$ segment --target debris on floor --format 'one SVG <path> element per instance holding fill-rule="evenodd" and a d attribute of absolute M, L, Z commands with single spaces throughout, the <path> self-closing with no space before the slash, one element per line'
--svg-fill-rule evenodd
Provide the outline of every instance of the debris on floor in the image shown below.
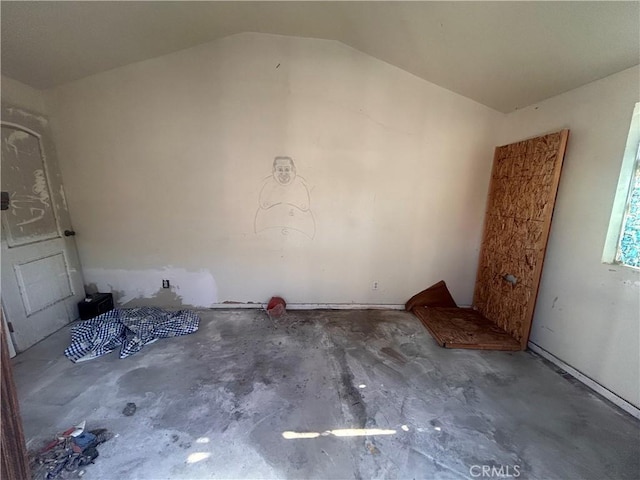
<path fill-rule="evenodd" d="M 135 403 L 131 402 L 128 402 L 122 412 L 124 416 L 133 416 L 136 411 L 137 407 Z"/>
<path fill-rule="evenodd" d="M 366 444 L 365 444 L 368 450 L 371 455 L 378 455 L 380 454 L 380 450 L 373 444 L 370 442 L 366 442 Z"/>
<path fill-rule="evenodd" d="M 117 309 L 107 312 L 89 320 L 79 322 L 71 328 L 71 343 L 64 353 L 71 361 L 76 362 L 88 360 L 107 354 L 120 346 L 120 358 L 125 358 L 141 350 L 143 346 L 152 343 L 159 339 L 184 335 L 192 333 L 198 330 L 199 318 L 196 313 L 188 310 L 169 311 L 154 307 L 142 307 L 140 308 Z"/>
<path fill-rule="evenodd" d="M 85 421 L 80 424 L 68 429 L 46 445 L 41 451 L 30 458 L 30 466 L 33 480 L 39 480 L 68 479 L 81 477 L 84 473 L 83 467 L 93 463 L 98 456 L 97 446 L 112 438 L 113 434 L 103 428 L 85 431 Z"/>
<path fill-rule="evenodd" d="M 267 306 L 267 312 L 270 318 L 278 318 L 286 313 L 286 303 L 284 299 L 280 297 L 272 297 L 269 302 Z"/>

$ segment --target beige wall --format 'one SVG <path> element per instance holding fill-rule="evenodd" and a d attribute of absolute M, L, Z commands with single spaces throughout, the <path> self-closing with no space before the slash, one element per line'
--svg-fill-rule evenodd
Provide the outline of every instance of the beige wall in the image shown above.
<path fill-rule="evenodd" d="M 639 71 L 636 67 L 505 116 L 500 138 L 502 144 L 563 128 L 571 129 L 531 336 L 531 341 L 640 408 L 640 271 L 616 265 L 603 264 L 601 260 L 627 136 L 634 107 L 639 98 Z"/>
<path fill-rule="evenodd" d="M 336 42 L 259 34 L 243 34 L 93 76 L 49 91 L 48 100 L 86 282 L 117 293 L 121 303 L 140 297 L 162 296 L 160 302 L 204 306 L 226 301 L 263 302 L 278 293 L 291 303 L 341 303 L 398 304 L 438 280 L 445 278 L 458 302 L 470 304 L 496 129 L 501 114 Z M 315 231 L 309 228 L 310 216 L 296 211 L 293 219 L 282 211 L 265 220 L 286 227 L 255 234 L 254 225 L 263 180 L 270 175 L 274 156 L 292 156 L 299 174 L 306 179 Z M 159 292 L 163 277 L 172 281 L 173 291 Z M 300 225 L 312 238 L 290 228 Z"/>

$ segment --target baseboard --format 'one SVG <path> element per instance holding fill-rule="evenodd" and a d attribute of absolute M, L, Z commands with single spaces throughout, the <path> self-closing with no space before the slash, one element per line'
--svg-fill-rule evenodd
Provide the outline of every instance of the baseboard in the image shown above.
<path fill-rule="evenodd" d="M 289 310 L 315 310 L 322 309 L 345 310 L 365 310 L 369 309 L 384 310 L 404 310 L 404 305 L 398 304 L 361 304 L 351 303 L 347 304 L 321 303 L 290 303 L 285 307 Z M 207 308 L 216 309 L 262 309 L 266 308 L 267 304 L 251 303 L 220 303 Z"/>
<path fill-rule="evenodd" d="M 267 304 L 253 303 L 218 303 L 208 307 L 202 307 L 208 309 L 261 309 L 265 308 Z"/>
<path fill-rule="evenodd" d="M 541 347 L 530 341 L 528 343 L 529 349 L 567 372 L 579 381 L 597 393 L 613 403 L 617 406 L 633 416 L 640 419 L 640 409 L 617 395 L 610 390 L 580 372 Z"/>

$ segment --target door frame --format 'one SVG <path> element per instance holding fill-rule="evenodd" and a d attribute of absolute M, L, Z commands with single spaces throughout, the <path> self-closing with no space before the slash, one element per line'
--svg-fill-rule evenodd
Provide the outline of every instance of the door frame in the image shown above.
<path fill-rule="evenodd" d="M 13 374 L 12 364 L 9 355 L 5 329 L 1 327 L 0 332 L 1 368 L 1 412 L 2 420 L 0 424 L 0 446 L 1 468 L 0 473 L 2 478 L 24 480 L 31 479 L 30 467 L 24 434 L 22 420 L 19 409 L 19 404 Z M 0 317 L 3 317 L 0 310 Z"/>

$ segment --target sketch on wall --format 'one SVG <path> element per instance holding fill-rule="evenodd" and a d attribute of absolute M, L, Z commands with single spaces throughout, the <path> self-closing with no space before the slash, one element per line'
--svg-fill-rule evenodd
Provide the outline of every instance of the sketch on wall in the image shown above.
<path fill-rule="evenodd" d="M 276 156 L 273 162 L 272 174 L 264 179 L 259 196 L 259 206 L 256 212 L 254 224 L 254 230 L 256 234 L 269 229 L 279 229 L 284 236 L 293 231 L 301 233 L 310 238 L 315 237 L 315 220 L 310 207 L 310 194 L 305 179 L 297 174 L 293 158 L 285 156 Z"/>

